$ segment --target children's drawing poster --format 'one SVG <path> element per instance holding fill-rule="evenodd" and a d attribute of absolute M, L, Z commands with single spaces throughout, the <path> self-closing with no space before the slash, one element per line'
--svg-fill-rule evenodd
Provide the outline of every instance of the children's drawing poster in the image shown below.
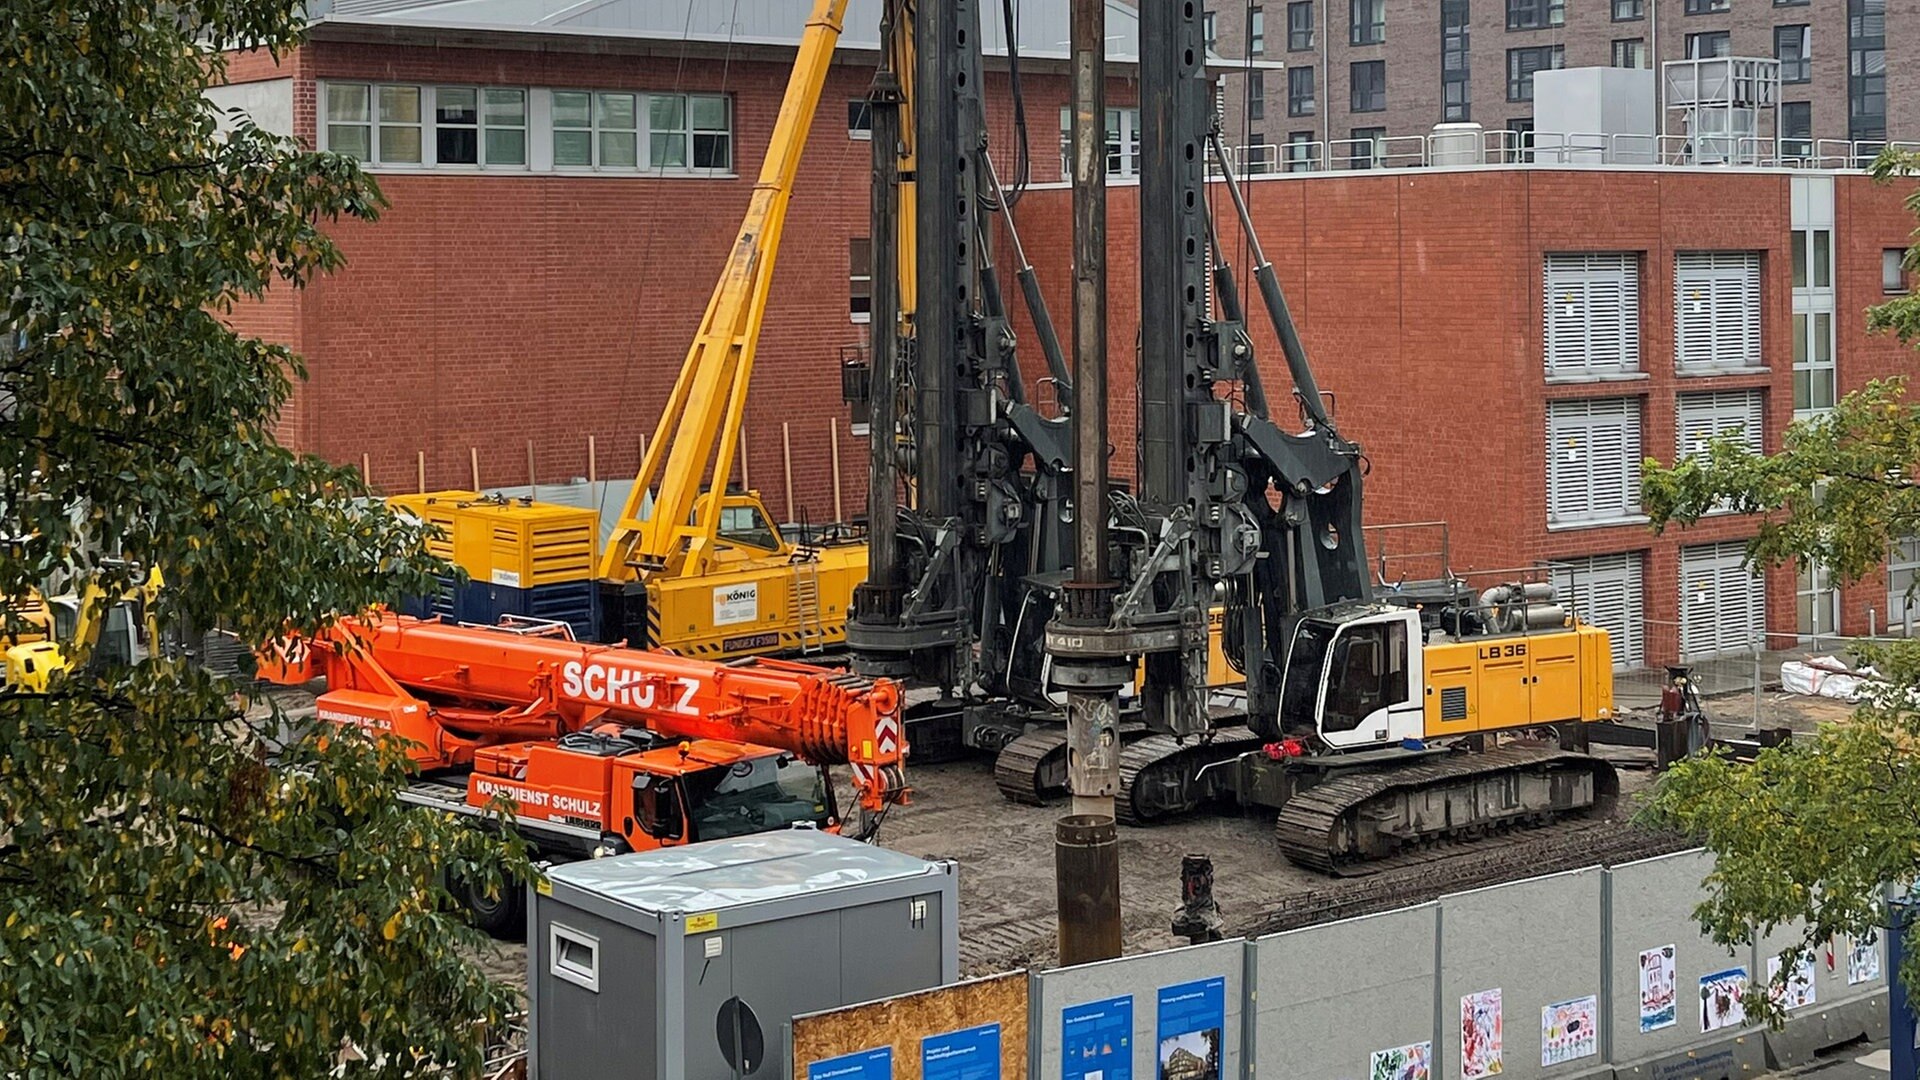
<path fill-rule="evenodd" d="M 1546 1067 L 1598 1054 L 1597 996 L 1588 996 L 1544 1006 L 1541 1011 L 1541 1066 Z"/>
<path fill-rule="evenodd" d="M 1744 1025 L 1746 1021 L 1742 997 L 1748 988 L 1749 976 L 1745 967 L 1736 967 L 1701 977 L 1699 981 L 1699 1004 L 1700 1028 L 1703 1033 Z"/>
<path fill-rule="evenodd" d="M 1640 952 L 1639 980 L 1640 998 L 1639 1026 L 1642 1034 L 1672 1026 L 1677 1023 L 1677 983 L 1675 962 L 1676 948 L 1673 944 Z"/>
<path fill-rule="evenodd" d="M 1767 975 L 1770 996 L 1775 1003 L 1789 1012 L 1814 1004 L 1816 998 L 1814 965 L 1810 955 L 1798 959 L 1784 986 L 1777 989 L 1773 986 L 1782 969 L 1782 959 L 1777 955 L 1768 958 Z"/>
<path fill-rule="evenodd" d="M 1502 1072 L 1502 1020 L 1501 991 L 1496 988 L 1467 994 L 1460 999 L 1461 1042 L 1461 1071 L 1463 1080 L 1479 1080 Z"/>
<path fill-rule="evenodd" d="M 1870 934 L 1863 938 L 1850 939 L 1847 977 L 1849 986 L 1880 979 L 1881 974 L 1880 946 L 1876 934 Z"/>
<path fill-rule="evenodd" d="M 1428 1041 L 1373 1052 L 1371 1056 L 1370 1080 L 1431 1080 L 1432 1043 Z"/>

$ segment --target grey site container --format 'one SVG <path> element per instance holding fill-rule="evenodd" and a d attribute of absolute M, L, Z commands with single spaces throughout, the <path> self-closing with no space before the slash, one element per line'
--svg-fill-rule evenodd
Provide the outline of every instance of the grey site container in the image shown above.
<path fill-rule="evenodd" d="M 813 830 L 792 830 L 567 864 L 549 870 L 550 891 L 531 891 L 528 948 L 530 1008 L 529 1061 L 536 1080 L 581 1080 L 617 1076 L 639 1080 L 727 1080 L 782 1077 L 782 1028 L 793 1016 L 943 985 L 958 980 L 958 896 L 955 864 L 918 858 Z"/>

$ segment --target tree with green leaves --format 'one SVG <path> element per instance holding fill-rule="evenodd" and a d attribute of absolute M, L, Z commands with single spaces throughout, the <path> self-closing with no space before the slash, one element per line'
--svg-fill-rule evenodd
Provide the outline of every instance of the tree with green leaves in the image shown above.
<path fill-rule="evenodd" d="M 303 5 L 289 0 L 15 0 L 0 10 L 0 374 L 0 598 L 19 598 L 56 575 L 118 594 L 157 566 L 166 578 L 154 612 L 163 627 L 224 627 L 249 643 L 427 588 L 434 570 L 417 528 L 390 515 L 355 474 L 278 446 L 271 432 L 302 365 L 286 348 L 234 333 L 223 316 L 273 289 L 295 289 L 342 262 L 324 224 L 376 215 L 379 191 L 354 163 L 241 124 L 223 136 L 202 88 L 222 80 L 221 43 L 283 52 L 298 43 Z M 469 1073 L 513 997 L 466 957 L 477 936 L 454 912 L 444 882 L 527 873 L 521 849 L 394 798 L 409 774 L 403 753 L 352 734 L 304 735 L 179 656 L 162 649 L 133 666 L 95 665 L 44 690 L 0 692 L 0 1056 L 0 1076 L 320 1077 L 347 1054 L 364 1074 Z"/>
<path fill-rule="evenodd" d="M 1658 784 L 1646 809 L 1650 818 L 1696 837 L 1717 856 L 1706 899 L 1698 913 L 1705 931 L 1731 945 L 1799 928 L 1798 942 L 1774 985 L 1781 988 L 1798 958 L 1815 955 L 1837 934 L 1863 940 L 1885 932 L 1884 888 L 1920 881 L 1920 640 L 1857 644 L 1856 661 L 1879 671 L 1864 703 L 1849 719 L 1760 754 L 1750 765 L 1712 754 L 1677 764 Z M 1751 566 L 1820 566 L 1849 583 L 1880 571 L 1894 545 L 1920 533 L 1920 405 L 1907 398 L 1905 380 L 1893 377 L 1846 396 L 1827 413 L 1793 424 L 1776 455 L 1753 455 L 1737 440 L 1721 440 L 1670 468 L 1650 459 L 1644 464 L 1642 502 L 1656 529 L 1690 525 L 1706 514 L 1727 508 L 1756 515 L 1759 531 L 1747 548 Z M 1893 298 L 1867 312 L 1868 326 L 1920 346 L 1920 297 Z M 1873 168 L 1882 183 L 1920 171 L 1920 156 L 1889 151 Z M 1780 1019 L 1765 987 L 1756 985 L 1748 1000 L 1749 1013 Z M 1920 991 L 1920 949 L 1910 949 L 1900 979 Z M 1920 244 L 1905 256 L 1909 267 L 1920 266 Z M 1920 191 L 1906 205 L 1920 216 Z"/>

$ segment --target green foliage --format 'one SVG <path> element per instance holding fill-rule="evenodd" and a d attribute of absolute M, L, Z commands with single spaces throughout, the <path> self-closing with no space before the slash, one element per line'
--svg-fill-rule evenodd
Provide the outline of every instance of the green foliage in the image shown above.
<path fill-rule="evenodd" d="M 1664 776 L 1646 808 L 1650 820 L 1699 838 L 1718 859 L 1698 916 L 1714 940 L 1733 945 L 1798 927 L 1797 956 L 1817 955 L 1835 933 L 1864 937 L 1886 923 L 1881 890 L 1920 880 L 1920 641 L 1856 647 L 1857 659 L 1885 676 L 1872 697 L 1851 719 L 1762 754 L 1748 766 L 1715 754 L 1680 763 Z M 1779 453 L 1766 457 L 1748 452 L 1739 440 L 1723 439 L 1670 468 L 1650 458 L 1643 465 L 1642 502 L 1655 528 L 1690 525 L 1706 514 L 1727 508 L 1757 516 L 1758 532 L 1747 548 L 1753 565 L 1821 565 L 1848 583 L 1878 572 L 1893 545 L 1920 532 L 1920 409 L 1906 400 L 1904 379 L 1891 378 L 1844 397 L 1831 411 L 1789 427 Z M 1920 345 L 1920 300 L 1905 295 L 1868 310 L 1868 327 Z M 1889 149 L 1872 169 L 1882 182 L 1914 173 L 1920 156 Z M 1910 989 L 1920 990 L 1920 937 L 1909 933 L 1909 960 L 1899 975 Z M 1762 986 L 1747 1001 L 1749 1014 L 1781 1019 Z M 1920 267 L 1919 245 L 1906 254 L 1909 269 Z M 1775 986 L 1783 986 L 1794 964 L 1787 962 Z M 1920 191 L 1905 204 L 1920 215 Z"/>
<path fill-rule="evenodd" d="M 1920 706 L 1906 690 L 1920 685 L 1920 643 L 1900 643 L 1892 648 L 1864 648 L 1864 658 L 1889 678 L 1885 686 L 1846 723 L 1824 726 L 1818 733 L 1763 752 L 1749 765 L 1715 753 L 1676 764 L 1659 782 L 1645 810 L 1651 821 L 1695 837 L 1716 854 L 1716 868 L 1707 881 L 1708 899 L 1697 912 L 1704 930 L 1718 942 L 1737 945 L 1781 930 L 1799 931 L 1796 949 L 1817 957 L 1835 934 L 1885 937 L 1882 886 L 1913 881 L 1920 872 L 1920 744 Z M 1778 1018 L 1762 987 L 1765 970 L 1756 973 L 1748 1004 L 1749 1015 Z M 1920 960 L 1911 949 L 1902 976 L 1909 986 L 1920 985 Z M 1794 965 L 1786 963 L 1779 984 Z"/>
<path fill-rule="evenodd" d="M 1908 535 L 1920 535 L 1920 477 L 1913 468 L 1920 460 L 1920 409 L 1906 400 L 1903 379 L 1890 379 L 1847 395 L 1825 414 L 1795 423 L 1786 432 L 1780 454 L 1752 455 L 1738 439 L 1717 439 L 1707 450 L 1668 468 L 1652 458 L 1643 463 L 1642 504 L 1657 531 L 1671 524 L 1691 525 L 1703 515 L 1725 507 L 1760 515 L 1759 532 L 1748 551 L 1757 565 L 1811 561 L 1827 567 L 1844 580 L 1856 580 L 1880 567 L 1892 545 Z"/>
<path fill-rule="evenodd" d="M 248 642 L 426 588 L 433 571 L 417 530 L 383 511 L 354 473 L 278 447 L 271 432 L 301 367 L 289 350 L 232 333 L 222 316 L 273 288 L 295 288 L 341 263 L 322 227 L 339 216 L 373 217 L 380 194 L 353 163 L 244 126 L 223 138 L 200 89 L 222 77 L 223 60 L 200 42 L 241 42 L 279 52 L 298 41 L 301 5 L 290 0 L 15 0 L 0 10 L 0 301 L 11 346 L 0 354 L 0 596 L 13 596 L 65 569 L 120 591 L 131 575 L 101 551 L 163 568 L 167 581 L 157 613 L 170 628 L 226 626 Z M 451 914 L 440 872 L 525 873 L 524 851 L 393 799 L 408 774 L 403 757 L 356 736 L 300 737 L 277 715 L 249 715 L 228 686 L 165 656 L 60 682 L 47 694 L 0 693 L 0 1002 L 0 1076 L 323 1076 L 350 1045 L 372 1075 L 410 1075 L 429 1062 L 468 1072 L 479 1056 L 478 1025 L 496 1023 L 511 1000 L 459 951 L 476 936 Z"/>
<path fill-rule="evenodd" d="M 1867 309 L 1868 328 L 1877 331 L 1893 333 L 1902 343 L 1912 346 L 1920 343 L 1920 300 L 1910 292 Z M 1877 158 L 1869 171 L 1877 182 L 1888 183 L 1897 178 L 1909 177 L 1920 170 L 1920 153 L 1888 146 Z M 1903 261 L 1906 270 L 1910 273 L 1920 270 L 1920 229 L 1913 234 L 1917 243 L 1909 247 Z M 1905 200 L 1905 208 L 1920 218 L 1920 188 L 1916 188 Z"/>

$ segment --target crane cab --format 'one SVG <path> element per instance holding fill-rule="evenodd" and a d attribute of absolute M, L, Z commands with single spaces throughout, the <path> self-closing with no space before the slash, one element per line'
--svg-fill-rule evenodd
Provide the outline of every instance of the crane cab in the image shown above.
<path fill-rule="evenodd" d="M 510 801 L 518 818 L 538 835 L 540 824 L 558 826 L 633 851 L 795 827 L 837 828 L 839 816 L 828 771 L 773 748 L 713 739 L 674 741 L 641 729 L 572 732 L 553 742 L 520 742 L 477 750 L 467 782 L 466 803 L 481 808 L 497 797 Z"/>
<path fill-rule="evenodd" d="M 1605 630 L 1565 619 L 1558 625 L 1523 627 L 1502 632 L 1478 629 L 1472 620 L 1452 620 L 1460 635 L 1434 634 L 1422 609 L 1388 604 L 1357 604 L 1325 609 L 1298 620 L 1290 640 L 1282 684 L 1280 718 L 1283 734 L 1314 739 L 1334 750 L 1357 750 L 1399 743 L 1610 719 L 1613 713 L 1610 649 Z"/>

